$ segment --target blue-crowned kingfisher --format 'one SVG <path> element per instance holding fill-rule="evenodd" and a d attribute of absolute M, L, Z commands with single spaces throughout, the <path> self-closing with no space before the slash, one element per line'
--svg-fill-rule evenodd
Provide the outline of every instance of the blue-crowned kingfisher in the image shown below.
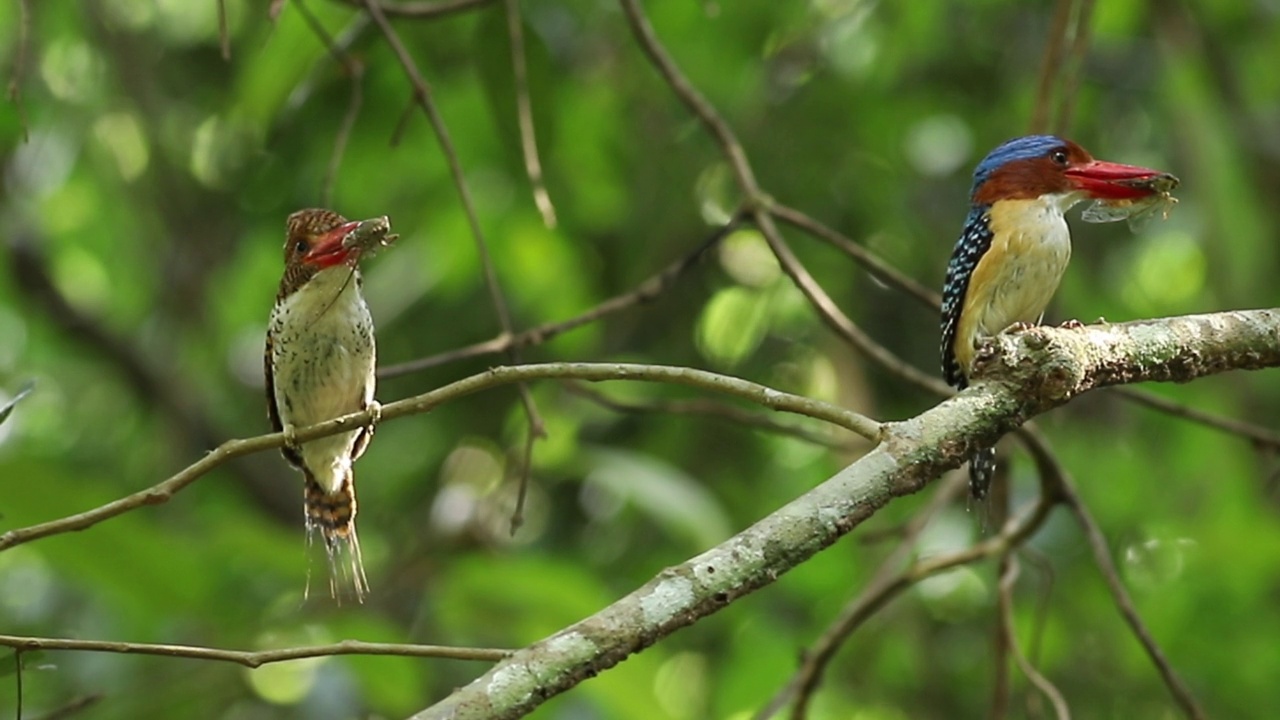
<path fill-rule="evenodd" d="M 968 215 L 947 267 L 941 314 L 941 365 L 946 382 L 958 389 L 966 388 L 978 341 L 1014 326 L 1039 323 L 1060 281 L 1071 254 L 1070 233 L 1063 213 L 1082 200 L 1123 201 L 1152 195 L 1149 182 L 1166 174 L 1151 169 L 1096 160 L 1077 143 L 1050 135 L 1032 135 L 1008 140 L 991 151 L 975 168 Z M 970 460 L 970 491 L 975 500 L 986 496 L 996 467 L 994 448 L 981 448 Z"/>

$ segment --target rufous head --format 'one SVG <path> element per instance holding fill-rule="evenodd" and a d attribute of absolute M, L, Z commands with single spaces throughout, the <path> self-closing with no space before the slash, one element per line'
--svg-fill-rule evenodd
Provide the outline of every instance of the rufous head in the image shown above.
<path fill-rule="evenodd" d="M 342 244 L 347 235 L 359 225 L 330 210 L 313 208 L 296 211 L 287 218 L 287 230 L 284 248 L 285 271 L 281 285 L 281 294 L 288 294 L 304 284 L 320 271 L 343 264 L 352 258 L 354 252 Z"/>
<path fill-rule="evenodd" d="M 1079 198 L 1118 200 L 1145 197 L 1154 191 L 1143 183 L 1165 174 L 1148 168 L 1096 160 L 1081 146 L 1069 140 L 1050 135 L 1032 135 L 1009 140 L 991 151 L 975 169 L 971 200 L 976 204 L 989 205 L 1004 199 L 1032 199 L 1044 196 L 1077 193 Z"/>

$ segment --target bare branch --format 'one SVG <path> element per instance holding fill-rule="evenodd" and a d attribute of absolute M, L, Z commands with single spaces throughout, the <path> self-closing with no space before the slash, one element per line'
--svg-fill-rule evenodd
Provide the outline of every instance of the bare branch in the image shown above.
<path fill-rule="evenodd" d="M 621 413 L 657 413 L 683 415 L 697 415 L 725 419 L 739 425 L 797 438 L 814 444 L 837 448 L 852 449 L 854 445 L 846 441 L 842 442 L 804 427 L 789 425 L 773 420 L 770 416 L 750 411 L 734 405 L 711 399 L 677 400 L 653 400 L 645 402 L 628 402 L 615 399 L 604 393 L 576 382 L 569 382 L 564 385 L 569 392 L 605 408 Z M 865 443 L 859 443 L 858 447 L 865 448 Z"/>
<path fill-rule="evenodd" d="M 1029 131 L 1033 133 L 1047 132 L 1052 105 L 1052 96 L 1055 79 L 1061 74 L 1062 57 L 1067 37 L 1074 0 L 1058 0 L 1052 24 L 1045 47 Z"/>
<path fill-rule="evenodd" d="M 336 136 L 322 184 L 321 195 L 321 207 L 332 207 L 333 190 L 346 148 L 363 103 L 363 87 L 364 67 L 362 63 L 337 44 L 334 39 L 305 4 L 303 0 L 293 0 L 294 4 L 312 31 L 321 41 L 334 59 L 342 65 L 351 80 L 351 91 L 347 108 Z"/>
<path fill-rule="evenodd" d="M 510 312 L 503 294 L 464 173 L 449 132 L 434 102 L 430 88 L 407 49 L 382 11 L 380 4 L 374 0 L 364 0 L 364 4 L 398 59 L 414 89 L 414 100 L 426 116 L 433 129 L 444 155 L 475 241 L 493 306 L 498 317 L 503 332 L 512 333 Z"/>
<path fill-rule="evenodd" d="M 681 72 L 656 36 L 638 0 L 621 0 L 622 6 L 637 41 L 659 73 L 680 99 L 703 124 L 720 146 L 727 159 L 740 187 L 746 194 L 748 201 L 751 205 L 759 205 L 764 199 L 744 151 L 729 125 L 722 119 L 714 108 Z"/>
<path fill-rule="evenodd" d="M 510 656 L 513 651 L 505 649 L 477 648 L 430 645 L 380 643 L 346 640 L 331 644 L 258 651 L 229 650 L 197 646 L 139 643 L 0 635 L 0 646 L 8 646 L 20 651 L 45 650 L 60 650 L 151 655 L 229 662 L 253 668 L 272 663 L 308 658 L 341 655 L 386 655 L 410 657 L 427 657 L 458 660 L 497 661 Z"/>
<path fill-rule="evenodd" d="M 843 252 L 869 272 L 873 277 L 889 286 L 900 290 L 918 301 L 924 306 L 936 312 L 940 310 L 941 300 L 940 294 L 906 275 L 868 249 L 839 233 L 799 210 L 775 203 L 769 209 L 777 219 L 827 242 Z"/>
<path fill-rule="evenodd" d="M 1069 481 L 1064 488 L 1065 501 L 1086 536 L 1096 564 L 1123 618 L 1156 667 L 1166 685 L 1186 717 L 1192 720 L 1205 720 L 1207 716 L 1189 689 L 1174 669 L 1139 615 L 1121 579 L 1113 561 L 1103 533 Z"/>
<path fill-rule="evenodd" d="M 690 368 L 633 364 L 550 363 L 546 364 L 498 367 L 423 394 L 380 406 L 379 423 L 426 412 L 444 403 L 491 388 L 538 379 L 617 380 L 667 382 L 730 395 L 774 410 L 805 415 L 837 424 L 870 439 L 879 438 L 880 424 L 859 414 L 813 399 L 781 392 L 738 378 Z M 286 440 L 283 432 L 225 442 L 201 459 L 169 478 L 153 486 L 85 512 L 27 527 L 8 531 L 0 536 L 0 551 L 51 535 L 87 529 L 98 523 L 143 506 L 163 503 L 196 480 L 230 459 L 282 446 Z M 373 419 L 373 412 L 362 411 L 296 430 L 296 441 L 303 442 L 368 425 Z"/>
<path fill-rule="evenodd" d="M 926 506 L 913 516 L 901 533 L 901 542 L 881 563 L 871 579 L 855 599 L 846 605 L 834 621 L 828 625 L 816 642 L 804 654 L 801 666 L 784 688 L 764 707 L 754 715 L 754 720 L 768 720 L 794 699 L 792 719 L 799 720 L 807 717 L 808 707 L 826 669 L 838 649 L 863 622 L 909 585 L 902 580 L 910 572 L 905 566 L 914 552 L 920 534 L 926 526 L 965 486 L 965 481 L 957 474 L 952 474 L 933 495 Z"/>
<path fill-rule="evenodd" d="M 783 269 L 809 301 L 827 325 L 848 343 L 882 367 L 907 382 L 943 397 L 953 392 L 941 379 L 918 369 L 903 360 L 876 341 L 849 318 L 836 304 L 803 265 L 777 230 L 771 215 L 763 210 L 756 210 L 755 219 Z"/>
<path fill-rule="evenodd" d="M 1116 387 L 1112 392 L 1129 401 L 1227 433 L 1239 436 L 1260 446 L 1280 449 L 1280 432 L 1233 418 L 1218 415 L 1170 400 L 1154 393 L 1133 387 Z"/>
<path fill-rule="evenodd" d="M 1070 712 L 1065 699 L 1057 688 L 1028 662 L 1017 641 L 1013 620 L 1013 590 L 1019 571 L 1019 564 L 1015 555 L 1008 553 L 1002 559 L 1002 569 L 998 585 L 998 613 L 1000 620 L 999 626 L 1002 646 L 1008 649 L 1020 669 L 1032 684 L 1046 696 L 1054 708 L 1057 720 L 1070 720 Z"/>
<path fill-rule="evenodd" d="M 527 63 L 523 26 L 519 8 L 519 0 L 505 0 L 511 49 L 518 121 L 520 130 L 522 151 L 527 174 L 531 183 L 535 202 L 547 228 L 556 227 L 556 214 L 545 185 L 537 144 L 530 99 Z"/>
<path fill-rule="evenodd" d="M 413 59 L 387 19 L 376 0 L 364 0 L 364 5 L 390 45 L 414 88 L 414 99 L 429 120 L 445 157 L 477 247 L 487 288 L 503 334 L 510 335 L 514 332 L 510 312 L 489 251 L 461 165 L 447 128 L 432 98 L 430 87 L 419 71 Z M 544 422 L 526 385 L 520 383 L 517 388 L 529 425 L 529 431 L 535 439 L 546 435 Z M 521 358 L 518 348 L 511 348 L 506 352 L 512 363 L 520 364 Z M 521 479 L 522 484 L 528 482 L 528 465 Z"/>
<path fill-rule="evenodd" d="M 1067 133 L 1070 129 L 1081 79 L 1084 73 L 1085 58 L 1089 46 L 1092 16 L 1096 0 L 1080 0 L 1075 19 L 1075 24 L 1066 76 L 1062 84 L 1057 118 L 1053 126 L 1055 132 Z"/>

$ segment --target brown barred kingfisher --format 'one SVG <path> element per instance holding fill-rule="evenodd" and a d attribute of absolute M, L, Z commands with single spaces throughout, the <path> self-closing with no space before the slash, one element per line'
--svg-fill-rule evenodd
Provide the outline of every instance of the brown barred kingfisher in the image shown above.
<path fill-rule="evenodd" d="M 285 432 L 288 439 L 282 451 L 286 459 L 304 474 L 304 506 L 308 540 L 318 530 L 329 559 L 331 593 L 338 598 L 338 575 L 347 576 L 358 601 L 369 591 L 354 522 L 357 508 L 352 465 L 366 449 L 373 433 L 373 425 L 297 444 L 292 435 L 296 429 L 354 412 L 380 408 L 374 399 L 376 354 L 373 321 L 362 294 L 358 262 L 370 239 L 386 240 L 387 218 L 354 223 L 329 210 L 307 209 L 289 215 L 284 250 L 285 269 L 269 322 L 264 363 L 269 418 L 275 430 Z"/>
<path fill-rule="evenodd" d="M 1176 178 L 1157 170 L 1096 160 L 1075 142 L 1048 135 L 1031 135 L 1010 140 L 993 149 L 975 168 L 971 193 L 971 207 L 945 273 L 941 319 L 941 358 L 944 377 L 953 388 L 966 388 L 978 341 L 1012 327 L 1038 324 L 1060 281 L 1071 255 L 1070 233 L 1063 214 L 1076 203 L 1091 199 L 1121 205 L 1157 194 L 1168 183 L 1176 184 Z M 970 493 L 976 500 L 986 496 L 995 470 L 995 448 L 981 448 L 970 460 Z"/>

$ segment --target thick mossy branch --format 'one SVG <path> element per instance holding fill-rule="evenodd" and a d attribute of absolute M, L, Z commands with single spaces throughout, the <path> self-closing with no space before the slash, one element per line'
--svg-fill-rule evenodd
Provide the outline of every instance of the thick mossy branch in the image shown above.
<path fill-rule="evenodd" d="M 435 706 L 415 716 L 416 720 L 516 718 L 675 631 L 770 583 L 856 527 L 894 497 L 916 492 L 944 471 L 961 465 L 976 446 L 988 444 L 1029 418 L 1063 404 L 1084 391 L 1103 386 L 1146 381 L 1185 381 L 1222 371 L 1280 366 L 1280 310 L 1255 310 L 1076 328 L 1044 327 L 998 336 L 984 346 L 976 385 L 916 417 L 884 426 L 881 444 L 852 465 L 734 537 L 696 557 L 662 571 L 647 584 L 594 615 L 516 653 Z"/>
<path fill-rule="evenodd" d="M 994 379 L 1014 384 L 1032 412 L 1042 412 L 1086 391 L 1099 387 L 1153 381 L 1184 382 L 1230 370 L 1255 370 L 1280 364 L 1280 310 L 1267 309 L 1227 312 L 1071 328 L 1038 327 L 993 338 L 980 350 L 975 375 L 979 380 Z"/>

